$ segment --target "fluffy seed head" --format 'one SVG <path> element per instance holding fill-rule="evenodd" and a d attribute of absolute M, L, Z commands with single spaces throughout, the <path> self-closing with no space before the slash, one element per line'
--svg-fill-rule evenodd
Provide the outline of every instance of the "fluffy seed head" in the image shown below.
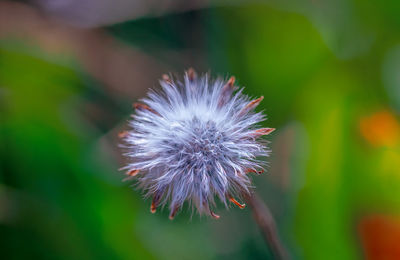
<path fill-rule="evenodd" d="M 261 173 L 260 169 L 265 163 L 261 158 L 269 155 L 265 141 L 260 137 L 272 132 L 274 128 L 257 128 L 257 124 L 265 119 L 262 113 L 254 112 L 255 107 L 261 102 L 262 98 L 251 100 L 234 86 L 235 78 L 231 77 L 227 82 L 219 78 L 211 81 L 207 75 L 199 77 L 193 69 L 189 69 L 185 75 L 183 82 L 175 81 L 165 74 L 160 82 L 163 91 L 150 91 L 147 97 L 141 100 L 141 103 L 134 105 L 136 112 L 129 123 L 131 129 L 120 136 L 125 140 L 126 155 L 130 162 L 123 169 L 127 170 L 127 179 L 137 178 L 139 187 L 144 190 L 147 196 L 153 197 L 151 212 L 155 212 L 157 207 L 169 203 L 171 220 L 186 201 L 201 214 L 209 215 L 215 218 L 220 218 L 211 209 L 215 204 L 216 196 L 226 205 L 228 200 L 243 209 L 244 205 L 240 203 L 233 198 L 249 192 L 251 183 L 249 173 Z"/>

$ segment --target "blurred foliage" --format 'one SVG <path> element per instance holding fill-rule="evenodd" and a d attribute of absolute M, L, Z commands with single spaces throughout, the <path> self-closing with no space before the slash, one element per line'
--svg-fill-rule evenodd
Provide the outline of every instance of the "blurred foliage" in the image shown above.
<path fill-rule="evenodd" d="M 171 59 L 175 54 L 191 52 L 204 60 L 193 61 L 206 71 L 225 76 L 234 74 L 250 96 L 265 96 L 261 107 L 268 115 L 267 125 L 278 129 L 271 137 L 273 153 L 268 174 L 254 177 L 256 188 L 271 208 L 277 220 L 282 237 L 294 259 L 383 259 L 398 259 L 398 250 L 382 246 L 384 253 L 376 254 L 373 231 L 388 230 L 386 222 L 397 223 L 400 218 L 400 84 L 398 73 L 400 66 L 400 38 L 399 7 L 397 1 L 342 1 L 281 2 L 273 1 L 267 5 L 221 7 L 125 22 L 105 29 L 111 36 L 145 52 L 179 73 L 192 64 Z M 187 208 L 172 223 L 165 212 L 150 215 L 148 201 L 143 201 L 140 194 L 120 180 L 117 141 L 113 129 L 126 120 L 130 112 L 125 101 L 117 100 L 103 84 L 92 79 L 89 73 L 83 70 L 76 57 L 51 55 L 45 48 L 13 39 L 1 39 L 0 44 L 0 240 L 2 255 L 7 259 L 265 259 L 272 258 L 247 208 L 244 212 L 234 208 L 227 211 L 220 207 L 221 220 L 217 221 L 192 216 Z M 371 215 L 382 215 L 377 221 L 368 221 Z"/>

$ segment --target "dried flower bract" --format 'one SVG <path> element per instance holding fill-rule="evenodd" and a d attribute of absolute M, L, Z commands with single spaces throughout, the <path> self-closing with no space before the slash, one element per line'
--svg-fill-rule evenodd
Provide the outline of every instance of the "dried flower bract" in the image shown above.
<path fill-rule="evenodd" d="M 219 218 L 212 210 L 215 206 L 215 197 L 219 198 L 225 205 L 229 202 L 241 208 L 246 207 L 234 198 L 241 198 L 244 193 L 248 193 L 251 186 L 250 173 L 262 173 L 265 162 L 262 157 L 268 156 L 267 142 L 261 137 L 272 132 L 274 128 L 259 128 L 258 124 L 265 119 L 263 113 L 253 111 L 264 97 L 252 100 L 242 93 L 243 89 L 238 89 L 235 85 L 235 78 L 231 77 L 226 82 L 221 79 L 212 80 L 206 75 L 199 77 L 193 69 L 188 69 L 183 82 L 175 81 L 169 76 L 163 75 L 161 82 L 162 92 L 150 91 L 147 97 L 134 105 L 136 111 L 129 124 L 132 129 L 119 136 L 124 139 L 126 154 L 130 161 L 126 167 L 127 179 L 137 178 L 139 187 L 145 191 L 146 195 L 152 197 L 151 210 L 154 214 L 159 206 L 169 204 L 171 220 L 186 202 L 200 213 Z"/>

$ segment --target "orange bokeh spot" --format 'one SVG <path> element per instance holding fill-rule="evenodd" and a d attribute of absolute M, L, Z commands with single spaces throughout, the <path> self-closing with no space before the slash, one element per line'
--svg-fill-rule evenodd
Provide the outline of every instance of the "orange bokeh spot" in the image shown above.
<path fill-rule="evenodd" d="M 358 226 L 358 229 L 365 255 L 367 260 L 400 260 L 400 217 L 389 216 L 381 215 L 374 215 L 372 216 L 366 217 L 361 220 Z"/>
<path fill-rule="evenodd" d="M 375 113 L 368 117 L 361 118 L 360 123 L 360 130 L 362 135 L 367 141 L 373 145 L 378 146 L 394 146 L 398 144 L 400 137 L 400 125 L 399 123 L 393 114 L 386 110 L 384 110 Z"/>

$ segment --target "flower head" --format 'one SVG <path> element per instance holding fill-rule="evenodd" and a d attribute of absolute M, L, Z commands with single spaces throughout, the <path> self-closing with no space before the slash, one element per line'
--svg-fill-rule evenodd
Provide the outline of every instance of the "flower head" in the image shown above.
<path fill-rule="evenodd" d="M 249 173 L 259 173 L 265 163 L 258 158 L 268 155 L 267 142 L 259 137 L 273 132 L 274 128 L 257 128 L 257 124 L 266 119 L 262 113 L 253 111 L 263 98 L 251 100 L 234 86 L 235 78 L 231 77 L 226 83 L 223 79 L 210 80 L 208 76 L 197 77 L 195 71 L 190 68 L 184 77 L 184 82 L 174 81 L 165 74 L 160 82 L 162 92 L 150 91 L 147 97 L 142 99 L 142 103 L 134 105 L 136 112 L 129 124 L 132 129 L 123 134 L 127 151 L 126 156 L 131 160 L 125 168 L 129 179 L 138 177 L 138 186 L 145 191 L 147 196 L 152 196 L 151 212 L 155 212 L 157 207 L 169 203 L 171 220 L 186 201 L 201 214 L 211 215 L 215 218 L 220 218 L 211 209 L 215 204 L 216 196 L 227 206 L 227 200 L 242 208 L 245 206 L 233 198 L 249 192 L 251 184 Z"/>

